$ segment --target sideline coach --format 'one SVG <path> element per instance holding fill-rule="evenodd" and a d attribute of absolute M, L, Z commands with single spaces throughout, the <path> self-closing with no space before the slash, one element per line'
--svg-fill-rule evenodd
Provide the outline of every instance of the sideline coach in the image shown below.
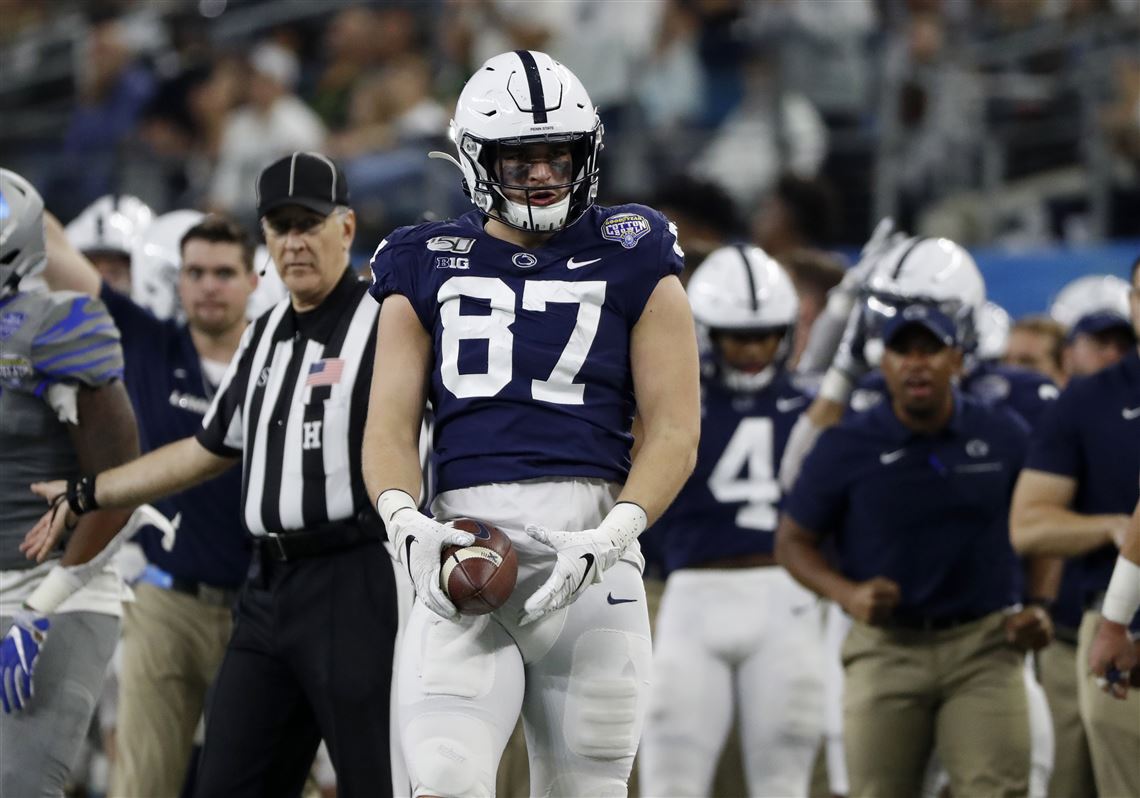
<path fill-rule="evenodd" d="M 84 508 L 130 506 L 155 500 L 217 475 L 242 460 L 242 519 L 255 541 L 253 563 L 235 608 L 235 627 L 215 685 L 197 783 L 198 796 L 298 796 L 321 738 L 327 742 L 341 798 L 380 795 L 390 790 L 389 708 L 393 650 L 397 626 L 397 598 L 391 558 L 383 544 L 384 531 L 363 485 L 360 447 L 367 408 L 379 308 L 349 266 L 348 257 L 356 226 L 343 173 L 329 158 L 313 153 L 293 153 L 266 167 L 257 182 L 258 209 L 269 251 L 290 295 L 248 328 L 198 432 L 118 468 L 69 482 L 40 483 L 36 491 L 50 498 L 66 491 L 74 506 Z M 52 543 L 45 519 L 31 534 L 31 555 L 45 554 Z"/>

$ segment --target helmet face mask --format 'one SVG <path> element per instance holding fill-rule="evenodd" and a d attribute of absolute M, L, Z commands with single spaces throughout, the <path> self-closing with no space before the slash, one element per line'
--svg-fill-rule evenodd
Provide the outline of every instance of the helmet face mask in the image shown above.
<path fill-rule="evenodd" d="M 465 192 L 479 211 L 517 229 L 529 232 L 555 232 L 575 222 L 596 199 L 603 128 L 583 85 L 568 69 L 541 52 L 517 51 L 493 57 L 470 78 L 460 96 L 449 133 L 457 148 L 457 163 L 463 174 Z M 525 181 L 530 169 L 504 169 L 504 159 L 523 153 L 522 165 L 534 152 L 545 155 L 554 181 L 543 186 Z M 570 156 L 570 169 L 560 175 L 550 156 L 564 148 Z M 549 192 L 557 197 L 550 202 Z"/>

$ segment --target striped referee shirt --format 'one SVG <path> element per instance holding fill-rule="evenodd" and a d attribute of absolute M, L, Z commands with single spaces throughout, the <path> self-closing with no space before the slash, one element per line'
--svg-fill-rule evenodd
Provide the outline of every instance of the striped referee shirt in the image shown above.
<path fill-rule="evenodd" d="M 319 307 L 304 313 L 295 312 L 288 297 L 247 327 L 239 349 L 215 395 L 196 438 L 206 449 L 220 456 L 243 458 L 242 507 L 244 525 L 254 536 L 310 529 L 331 521 L 347 520 L 371 505 L 362 478 L 361 449 L 371 379 L 379 306 L 368 294 L 367 285 L 348 269 Z"/>

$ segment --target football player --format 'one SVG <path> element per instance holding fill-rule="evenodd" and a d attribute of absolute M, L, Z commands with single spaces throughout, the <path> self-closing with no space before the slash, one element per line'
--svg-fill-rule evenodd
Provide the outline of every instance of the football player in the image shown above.
<path fill-rule="evenodd" d="M 370 410 L 364 443 L 364 472 L 401 562 L 415 583 L 416 597 L 398 661 L 400 727 L 416 796 L 492 795 L 499 758 L 521 709 L 530 753 L 530 794 L 555 796 L 624 795 L 647 705 L 651 650 L 637 536 L 663 512 L 693 469 L 699 432 L 698 356 L 691 312 L 679 278 L 684 259 L 672 225 L 659 213 L 643 205 L 595 206 L 603 130 L 587 91 L 569 70 L 543 53 L 521 50 L 490 58 L 461 91 L 451 129 L 467 194 L 477 209 L 456 219 L 399 229 L 379 244 L 372 261 L 373 296 L 382 303 Z M 441 547 L 473 540 L 442 522 L 468 516 L 495 524 L 510 536 L 520 559 L 517 586 L 509 602 L 489 616 L 459 616 L 439 585 Z M 434 405 L 438 487 L 430 519 L 415 509 L 421 476 L 416 446 L 425 397 Z M 634 406 L 639 418 L 636 451 L 632 451 Z"/>
<path fill-rule="evenodd" d="M 111 194 L 98 198 L 66 226 L 67 236 L 74 246 L 90 260 L 106 283 L 121 294 L 131 295 L 135 281 L 132 272 L 133 260 L 139 240 L 154 218 L 153 210 L 136 196 Z"/>
<path fill-rule="evenodd" d="M 717 763 L 735 714 L 738 718 L 749 795 L 806 796 L 823 724 L 821 641 L 815 597 L 775 564 L 773 544 L 781 493 L 775 472 L 792 425 L 809 401 L 786 370 L 798 313 L 797 293 L 787 272 L 758 247 L 730 246 L 714 251 L 695 272 L 687 288 L 696 321 L 708 330 L 711 347 L 702 369 L 702 429 L 696 469 L 672 506 L 655 527 L 662 535 L 665 564 L 669 574 L 656 629 L 653 688 L 638 772 L 645 795 L 709 796 Z"/>
<path fill-rule="evenodd" d="M 0 627 L 7 632 L 0 645 L 0 795 L 61 795 L 89 724 L 119 632 L 122 586 L 115 572 L 104 567 L 116 547 L 105 545 L 118 534 L 130 510 L 105 510 L 66 521 L 74 531 L 64 550 L 41 564 L 30 563 L 20 552 L 20 538 L 43 512 L 43 505 L 27 487 L 49 475 L 110 467 L 138 455 L 135 421 L 122 380 L 123 360 L 118 331 L 100 300 L 69 292 L 21 291 L 21 280 L 42 270 L 46 261 L 42 198 L 26 180 L 9 170 L 0 170 Z M 56 504 L 55 512 L 70 513 L 68 506 Z"/>

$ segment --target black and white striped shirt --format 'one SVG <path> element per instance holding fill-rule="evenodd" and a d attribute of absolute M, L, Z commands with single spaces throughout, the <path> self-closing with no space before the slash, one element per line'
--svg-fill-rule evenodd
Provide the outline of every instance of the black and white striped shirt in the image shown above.
<path fill-rule="evenodd" d="M 361 469 L 361 450 L 372 371 L 379 306 L 367 293 L 367 285 L 349 269 L 320 306 L 306 313 L 295 313 L 288 298 L 249 326 L 196 436 L 201 444 L 216 455 L 243 458 L 242 508 L 244 524 L 255 535 L 312 529 L 328 522 L 345 520 L 370 507 Z"/>

